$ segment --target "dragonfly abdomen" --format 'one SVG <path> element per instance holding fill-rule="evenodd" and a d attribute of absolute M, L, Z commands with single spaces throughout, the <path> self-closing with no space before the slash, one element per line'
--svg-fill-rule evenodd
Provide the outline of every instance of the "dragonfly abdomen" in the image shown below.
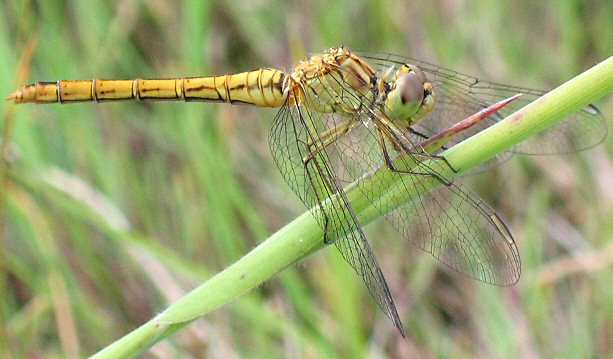
<path fill-rule="evenodd" d="M 172 100 L 226 102 L 240 104 L 248 104 L 263 107 L 280 107 L 285 101 L 287 94 L 284 90 L 286 77 L 282 72 L 274 69 L 260 69 L 252 71 L 219 76 L 164 79 L 147 79 L 113 80 L 100 79 L 88 80 L 61 80 L 53 82 L 39 82 L 29 85 L 23 86 L 8 97 L 18 103 L 64 103 L 90 101 L 153 100 Z"/>

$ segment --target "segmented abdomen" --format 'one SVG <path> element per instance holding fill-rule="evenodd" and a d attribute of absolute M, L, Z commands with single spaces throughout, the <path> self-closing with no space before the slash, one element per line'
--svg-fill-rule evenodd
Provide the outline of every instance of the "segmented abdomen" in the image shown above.
<path fill-rule="evenodd" d="M 285 90 L 287 76 L 279 70 L 271 69 L 261 69 L 257 70 L 220 76 L 164 79 L 106 80 L 102 79 L 86 80 L 61 80 L 54 82 L 37 82 L 33 84 L 24 86 L 10 95 L 7 99 L 12 99 L 17 103 L 63 103 L 89 101 L 159 100 L 207 101 L 246 104 L 264 107 L 280 107 L 285 101 L 287 94 Z"/>

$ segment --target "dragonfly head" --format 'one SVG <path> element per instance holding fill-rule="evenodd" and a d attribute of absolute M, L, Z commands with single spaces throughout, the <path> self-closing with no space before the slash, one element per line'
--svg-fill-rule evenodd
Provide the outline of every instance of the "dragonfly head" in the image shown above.
<path fill-rule="evenodd" d="M 417 122 L 426 116 L 433 108 L 436 102 L 432 84 L 427 79 L 423 73 L 417 66 L 407 64 L 402 66 L 396 71 L 390 84 L 390 90 L 387 95 L 385 103 L 387 109 L 390 113 L 392 119 L 398 119 L 404 122 L 409 126 Z"/>

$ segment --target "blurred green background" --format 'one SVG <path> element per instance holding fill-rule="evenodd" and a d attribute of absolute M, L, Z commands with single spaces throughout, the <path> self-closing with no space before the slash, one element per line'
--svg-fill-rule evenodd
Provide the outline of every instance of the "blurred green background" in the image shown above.
<path fill-rule="evenodd" d="M 0 138 L 4 151 L 0 222 L 0 357 L 76 357 L 92 354 L 155 315 L 180 296 L 242 256 L 305 209 L 280 176 L 269 153 L 266 134 L 276 110 L 197 103 L 126 103 L 12 106 L 4 100 L 0 104 L 3 131 Z M 262 286 L 201 319 L 151 349 L 149 357 L 271 358 L 404 357 L 613 357 L 613 138 L 599 147 L 576 155 L 533 158 L 517 156 L 504 166 L 467 180 L 507 221 L 522 254 L 523 273 L 519 283 L 507 289 L 488 285 L 445 270 L 429 255 L 403 241 L 382 220 L 367 227 L 367 232 L 388 280 L 408 335 L 402 339 L 368 294 L 362 282 L 332 247 L 328 248 L 273 277 Z M 37 80 L 196 76 L 272 67 L 287 69 L 307 55 L 337 45 L 408 55 L 497 82 L 547 89 L 559 84 L 613 54 L 613 3 L 609 1 L 348 1 L 144 1 L 1 1 L 0 11 L 0 95 Z M 613 116 L 612 96 L 597 104 L 611 123 Z"/>

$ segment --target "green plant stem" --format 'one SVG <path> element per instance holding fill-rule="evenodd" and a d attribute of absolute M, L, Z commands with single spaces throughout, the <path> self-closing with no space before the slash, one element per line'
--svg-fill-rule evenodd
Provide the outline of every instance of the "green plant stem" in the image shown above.
<path fill-rule="evenodd" d="M 178 329 L 182 328 L 194 320 L 257 286 L 281 270 L 323 247 L 323 231 L 310 213 L 306 212 L 280 230 L 228 268 L 213 277 L 186 295 L 157 316 L 96 354 L 95 358 L 119 358 L 136 356 Z M 530 136 L 556 123 L 568 115 L 613 92 L 613 58 L 609 58 L 518 111 L 501 122 L 447 150 L 444 155 L 454 169 L 459 169 L 457 174 L 450 170 L 442 175 L 450 178 L 482 163 Z M 401 205 L 421 191 L 425 191 L 440 185 L 440 181 L 432 180 L 431 188 L 416 189 L 410 194 L 396 182 L 396 176 L 390 176 L 388 170 L 381 170 L 362 185 L 367 187 L 369 180 L 387 184 L 386 190 L 377 193 L 382 199 L 383 207 L 390 210 Z M 361 223 L 365 224 L 381 216 L 381 212 L 372 206 L 353 185 L 347 191 L 347 195 Z"/>
<path fill-rule="evenodd" d="M 563 84 L 509 116 L 503 121 L 462 142 L 446 151 L 443 156 L 461 173 L 478 165 L 492 158 L 497 154 L 557 123 L 569 115 L 602 98 L 613 92 L 613 56 L 609 58 L 581 74 Z"/>

